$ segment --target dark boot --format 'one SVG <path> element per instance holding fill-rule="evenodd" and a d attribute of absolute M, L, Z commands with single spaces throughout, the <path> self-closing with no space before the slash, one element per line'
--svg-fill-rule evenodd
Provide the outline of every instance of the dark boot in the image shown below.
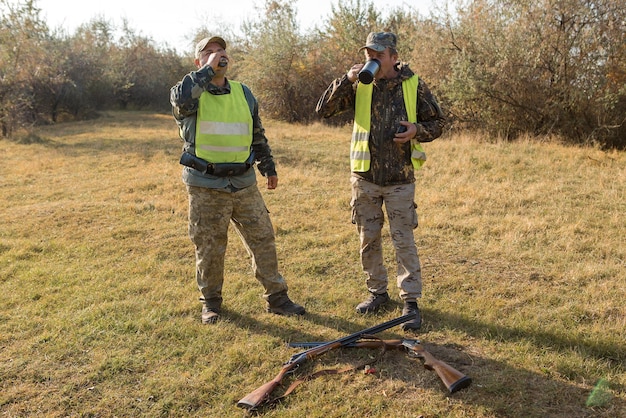
<path fill-rule="evenodd" d="M 370 312 L 374 312 L 378 310 L 382 305 L 386 303 L 390 300 L 389 296 L 387 292 L 381 294 L 377 294 L 371 293 L 368 299 L 356 306 L 356 312 L 364 314 Z"/>
<path fill-rule="evenodd" d="M 269 296 L 267 306 L 267 312 L 276 314 L 289 316 L 294 315 L 305 315 L 305 308 L 302 306 L 297 304 L 290 300 L 288 296 L 286 290 Z"/>
<path fill-rule="evenodd" d="M 219 316 L 221 309 L 222 298 L 216 298 L 206 299 L 202 298 L 200 299 L 203 303 L 201 319 L 203 324 L 210 324 L 215 323 L 219 318 Z"/>
<path fill-rule="evenodd" d="M 402 312 L 402 316 L 415 313 L 418 314 L 416 318 L 406 322 L 401 325 L 402 329 L 406 331 L 407 330 L 417 330 L 421 328 L 421 322 L 422 324 L 421 315 L 417 303 L 418 302 L 406 302 L 405 300 Z"/>

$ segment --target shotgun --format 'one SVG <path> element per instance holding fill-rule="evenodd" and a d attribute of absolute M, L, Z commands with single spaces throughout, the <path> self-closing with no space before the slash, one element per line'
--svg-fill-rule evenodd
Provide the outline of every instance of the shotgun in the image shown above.
<path fill-rule="evenodd" d="M 421 359 L 425 368 L 429 370 L 435 371 L 450 393 L 453 393 L 467 387 L 471 384 L 471 378 L 462 373 L 446 363 L 437 359 L 430 353 L 424 349 L 419 340 L 410 339 L 396 340 L 361 340 L 345 345 L 345 347 L 364 348 L 380 348 L 382 347 L 400 349 L 406 349 L 409 355 Z M 297 342 L 293 343 L 289 343 L 289 347 L 315 347 L 326 343 L 316 342 Z"/>
<path fill-rule="evenodd" d="M 264 384 L 237 402 L 237 406 L 251 410 L 253 410 L 268 400 L 270 395 L 281 383 L 285 375 L 294 371 L 302 364 L 309 360 L 313 359 L 331 350 L 349 345 L 356 342 L 365 336 L 375 334 L 416 318 L 417 313 L 411 313 L 375 326 L 329 342 L 318 343 L 314 346 L 305 351 L 293 355 L 282 367 L 279 373 L 270 381 Z"/>

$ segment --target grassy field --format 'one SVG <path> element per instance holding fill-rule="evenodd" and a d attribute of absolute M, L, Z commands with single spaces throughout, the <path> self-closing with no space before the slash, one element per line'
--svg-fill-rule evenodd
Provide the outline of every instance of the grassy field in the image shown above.
<path fill-rule="evenodd" d="M 348 154 L 349 128 L 305 127 L 265 121 L 281 178 L 277 190 L 263 192 L 274 223 L 280 264 L 294 300 L 308 307 L 304 318 L 285 318 L 265 313 L 261 287 L 254 279 L 244 247 L 233 233 L 227 255 L 223 321 L 211 326 L 201 326 L 199 295 L 195 286 L 193 249 L 186 232 L 187 196 L 180 179 L 180 141 L 170 115 L 112 112 L 97 120 L 42 128 L 16 142 L 0 140 L 0 201 L 0 417 L 48 416 L 53 417 L 234 417 L 247 415 L 235 402 L 277 374 L 283 362 L 300 350 L 287 347 L 289 341 L 333 340 L 400 316 L 401 303 L 391 278 L 393 303 L 385 312 L 361 317 L 353 308 L 366 294 L 358 257 L 358 237 L 350 220 Z M 323 377 L 305 383 L 282 402 L 258 413 L 270 417 L 626 417 L 626 153 L 563 146 L 553 142 L 523 141 L 509 143 L 468 136 L 450 136 L 426 145 L 429 160 L 418 175 L 416 196 L 421 226 L 415 231 L 424 271 L 423 328 L 419 334 L 404 334 L 398 326 L 379 335 L 385 338 L 418 337 L 432 354 L 473 378 L 472 386 L 449 396 L 434 373 L 402 352 L 388 352 L 376 365 L 376 374 L 358 372 Z M 296 376 L 375 360 L 377 351 L 348 349 L 331 352 L 303 366 Z M 385 231 L 385 258 L 391 273 L 395 272 L 393 248 Z"/>

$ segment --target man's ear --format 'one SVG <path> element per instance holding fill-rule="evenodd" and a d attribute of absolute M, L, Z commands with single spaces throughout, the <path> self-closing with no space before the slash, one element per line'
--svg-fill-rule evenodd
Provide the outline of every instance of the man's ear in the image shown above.
<path fill-rule="evenodd" d="M 194 61 L 195 64 L 197 68 L 198 68 L 202 67 L 200 65 L 200 61 L 197 57 Z"/>

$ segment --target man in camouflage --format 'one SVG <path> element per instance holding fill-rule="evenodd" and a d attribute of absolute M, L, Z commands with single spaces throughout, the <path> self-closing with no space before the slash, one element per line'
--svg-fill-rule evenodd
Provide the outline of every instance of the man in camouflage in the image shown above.
<path fill-rule="evenodd" d="M 420 166 L 425 158 L 419 143 L 432 141 L 441 135 L 445 120 L 438 104 L 425 82 L 416 76 L 407 64 L 399 62 L 396 47 L 396 35 L 389 32 L 369 33 L 363 50 L 366 60 L 378 59 L 379 67 L 367 96 L 359 94 L 367 89 L 357 77 L 364 64 L 356 64 L 343 76 L 334 80 L 318 101 L 316 112 L 326 119 L 349 109 L 355 109 L 355 125 L 351 147 L 352 222 L 356 224 L 360 239 L 360 255 L 370 297 L 355 308 L 360 313 L 374 312 L 389 300 L 387 271 L 383 263 L 381 235 L 384 218 L 382 207 L 384 202 L 397 261 L 397 285 L 404 303 L 403 314 L 418 313 L 417 318 L 404 324 L 403 329 L 420 329 L 421 318 L 417 301 L 422 295 L 421 267 L 413 233 L 418 224 L 416 208 L 414 201 L 415 183 L 414 170 Z"/>
<path fill-rule="evenodd" d="M 305 308 L 292 302 L 287 294 L 287 284 L 278 270 L 274 231 L 267 209 L 257 186 L 254 168 L 255 161 L 261 174 L 267 178 L 267 189 L 275 189 L 278 181 L 272 154 L 258 112 L 258 103 L 246 85 L 225 78 L 229 60 L 224 39 L 218 36 L 205 38 L 198 43 L 195 52 L 195 63 L 198 69 L 189 73 L 170 90 L 170 98 L 174 116 L 184 143 L 181 164 L 185 165 L 182 178 L 187 187 L 189 198 L 189 236 L 195 245 L 197 285 L 201 293 L 203 324 L 216 322 L 221 312 L 224 263 L 229 223 L 233 225 L 252 259 L 252 266 L 256 277 L 263 286 L 268 312 L 284 315 L 303 315 Z"/>

